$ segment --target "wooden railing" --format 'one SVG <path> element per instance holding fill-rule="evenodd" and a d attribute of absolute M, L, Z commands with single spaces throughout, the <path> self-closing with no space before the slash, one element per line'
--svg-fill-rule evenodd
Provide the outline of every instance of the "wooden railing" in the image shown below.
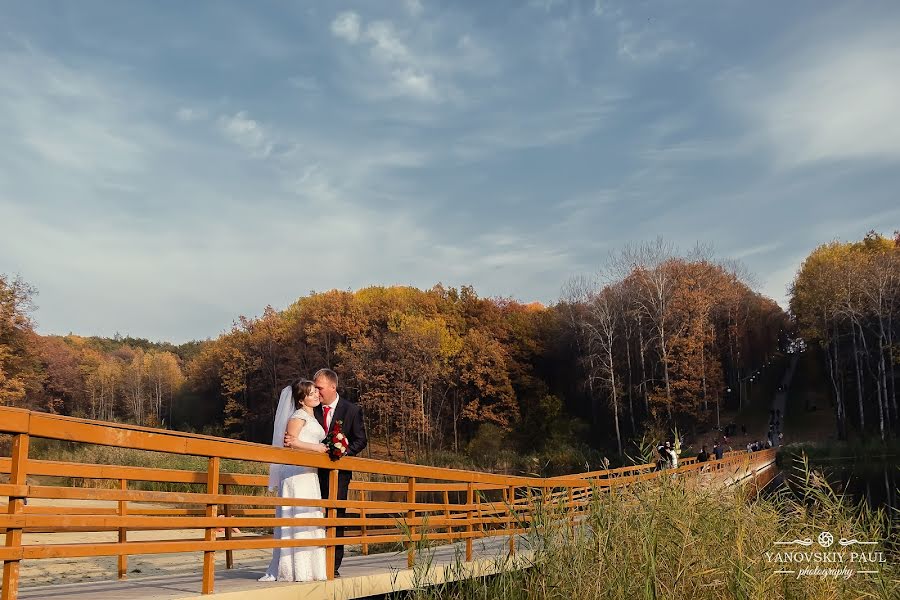
<path fill-rule="evenodd" d="M 473 560 L 472 539 L 500 535 L 509 536 L 509 553 L 515 553 L 515 536 L 526 531 L 538 512 L 550 502 L 565 510 L 573 523 L 595 493 L 666 474 L 708 471 L 742 474 L 773 461 L 774 451 L 729 453 L 722 460 L 700 463 L 688 458 L 676 469 L 659 472 L 650 464 L 551 478 L 518 477 L 349 457 L 334 462 L 324 455 L 227 439 L 72 418 L 0 407 L 0 433 L 12 434 L 12 456 L 0 459 L 0 473 L 8 474 L 8 484 L 0 484 L 0 496 L 9 496 L 7 514 L 0 516 L 0 532 L 5 532 L 5 545 L 0 550 L 3 563 L 2 600 L 17 598 L 20 561 L 45 558 L 118 556 L 118 577 L 126 577 L 128 556 L 164 553 L 203 552 L 202 594 L 213 593 L 215 552 L 226 552 L 226 568 L 233 568 L 233 550 L 325 545 L 328 574 L 333 572 L 336 545 L 361 545 L 363 554 L 374 544 L 406 544 L 409 566 L 414 565 L 417 541 L 465 541 L 465 560 Z M 205 472 L 29 459 L 29 445 L 33 437 L 202 457 L 208 462 Z M 221 472 L 221 459 L 288 464 L 328 470 L 331 489 L 336 490 L 339 470 L 352 470 L 359 479 L 352 481 L 348 501 L 281 498 L 264 494 L 267 476 Z M 116 542 L 68 544 L 48 543 L 23 545 L 23 532 L 117 531 Z M 234 537 L 232 528 L 268 528 L 287 526 L 325 526 L 326 539 L 277 540 L 270 536 Z M 128 541 L 129 530 L 195 529 L 204 533 L 196 539 Z M 324 509 L 326 518 L 275 518 L 275 506 L 315 506 Z M 134 482 L 193 484 L 203 488 L 203 492 L 133 490 Z M 103 500 L 111 503 L 105 507 L 53 505 L 56 500 Z M 107 480 L 106 488 L 74 487 L 71 478 Z M 65 478 L 56 485 L 29 485 L 25 477 Z M 338 526 L 346 527 L 346 538 L 335 537 Z M 336 518 L 340 507 L 346 510 L 346 518 Z M 217 538 L 216 530 L 224 528 L 224 539 Z M 40 499 L 47 502 L 27 504 L 28 499 Z M 236 488 L 253 488 L 255 495 Z"/>

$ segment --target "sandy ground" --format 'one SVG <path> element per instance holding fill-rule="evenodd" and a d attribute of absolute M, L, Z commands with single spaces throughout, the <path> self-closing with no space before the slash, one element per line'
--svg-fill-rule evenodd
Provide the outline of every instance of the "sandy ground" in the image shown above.
<path fill-rule="evenodd" d="M 28 560 L 21 562 L 21 587 L 102 580 L 115 580 L 117 576 L 117 556 L 103 557 Z M 145 576 L 195 573 L 202 572 L 203 553 L 165 554 L 133 556 L 128 557 L 128 573 L 130 579 Z M 23 536 L 24 544 L 29 545 L 50 543 L 55 544 L 97 542 L 113 542 L 118 540 L 117 532 L 74 532 L 70 533 L 28 533 Z M 204 530 L 129 531 L 128 541 L 181 539 L 202 537 Z M 271 556 L 271 550 L 234 551 L 234 567 L 255 568 L 264 571 Z M 32 499 L 28 505 L 100 507 L 116 507 L 116 502 L 96 501 L 75 501 Z M 225 569 L 225 552 L 216 552 L 216 570 Z M 5 505 L 7 499 L 0 496 L 0 505 Z M 129 502 L 129 506 L 136 508 L 143 505 Z M 159 504 L 146 506 L 160 508 Z M 252 535 L 242 532 L 241 536 Z"/>

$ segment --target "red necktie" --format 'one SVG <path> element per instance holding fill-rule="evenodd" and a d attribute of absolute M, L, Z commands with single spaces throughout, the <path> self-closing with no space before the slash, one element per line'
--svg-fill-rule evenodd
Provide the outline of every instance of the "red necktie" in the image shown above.
<path fill-rule="evenodd" d="M 330 406 L 325 406 L 323 407 L 324 417 L 324 421 L 325 425 L 326 433 L 330 430 L 328 419 L 331 408 Z"/>

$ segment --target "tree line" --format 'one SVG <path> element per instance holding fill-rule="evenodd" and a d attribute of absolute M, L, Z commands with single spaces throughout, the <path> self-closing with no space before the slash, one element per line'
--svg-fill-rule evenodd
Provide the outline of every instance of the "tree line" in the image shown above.
<path fill-rule="evenodd" d="M 38 336 L 29 317 L 33 290 L 20 280 L 0 279 L 4 329 L 0 330 L 0 403 L 94 418 L 195 430 L 208 429 L 232 437 L 268 442 L 279 391 L 290 381 L 326 366 L 340 373 L 340 395 L 363 406 L 370 439 L 383 455 L 411 460 L 442 450 L 463 451 L 477 435 L 502 438 L 504 445 L 523 450 L 577 443 L 622 452 L 630 439 L 714 418 L 724 402 L 735 406 L 743 401 L 742 384 L 751 372 L 776 352 L 788 326 L 785 313 L 771 300 L 754 291 L 746 274 L 738 267 L 698 251 L 683 256 L 661 241 L 626 249 L 611 259 L 599 278 L 578 278 L 567 285 L 562 298 L 552 306 L 479 296 L 472 286 L 419 289 L 396 286 L 310 293 L 280 312 L 268 306 L 259 317 L 241 318 L 215 339 L 178 346 L 130 338 L 85 338 L 74 336 Z"/>
<path fill-rule="evenodd" d="M 35 333 L 30 315 L 31 303 L 35 290 L 20 279 L 10 279 L 0 275 L 0 400 L 0 404 L 108 421 L 125 421 L 148 426 L 166 426 L 172 422 L 172 410 L 186 383 L 183 368 L 185 355 L 195 344 L 186 345 L 180 354 L 172 344 L 153 344 L 145 340 L 126 338 L 103 339 L 74 336 L 41 336 Z"/>
<path fill-rule="evenodd" d="M 640 434 L 641 425 L 660 436 L 675 425 L 689 431 L 696 422 L 718 423 L 723 402 L 740 405 L 745 401 L 744 383 L 785 344 L 790 328 L 786 315 L 775 302 L 753 291 L 740 264 L 714 260 L 709 251 L 700 247 L 686 256 L 677 255 L 673 247 L 661 240 L 626 249 L 612 256 L 601 272 L 592 278 L 580 277 L 568 283 L 565 301 L 559 307 L 571 332 L 589 402 L 597 420 L 606 418 L 606 408 L 610 409 L 618 453 L 623 452 L 623 428 L 631 438 Z"/>
<path fill-rule="evenodd" d="M 900 354 L 900 232 L 891 239 L 871 231 L 863 240 L 851 242 L 835 241 L 818 246 L 804 261 L 792 285 L 790 307 L 802 336 L 826 365 L 839 438 L 846 439 L 850 427 L 863 434 L 876 433 L 883 440 L 900 431 L 896 384 L 896 367 Z"/>

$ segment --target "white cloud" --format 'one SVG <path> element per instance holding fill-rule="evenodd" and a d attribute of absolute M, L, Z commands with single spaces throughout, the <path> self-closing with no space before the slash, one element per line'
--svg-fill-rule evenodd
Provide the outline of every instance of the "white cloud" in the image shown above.
<path fill-rule="evenodd" d="M 783 167 L 794 167 L 823 161 L 875 159 L 900 160 L 900 121 L 897 117 L 900 96 L 900 31 L 887 32 L 867 32 L 849 40 L 831 40 L 807 49 L 799 56 L 789 58 L 780 68 L 729 78 L 730 101 L 749 118 L 760 139 L 772 148 L 777 163 Z"/>
<path fill-rule="evenodd" d="M 494 155 L 499 152 L 519 151 L 523 149 L 562 146 L 580 142 L 603 128 L 617 108 L 627 97 L 619 92 L 589 93 L 568 106 L 554 107 L 526 113 L 511 110 L 509 114 L 493 115 L 482 127 L 472 127 L 468 132 L 461 134 L 449 148 L 454 157 L 469 160 L 476 160 Z"/>
<path fill-rule="evenodd" d="M 696 44 L 692 41 L 677 38 L 674 34 L 659 27 L 636 27 L 627 20 L 620 20 L 618 24 L 619 33 L 618 42 L 618 55 L 622 58 L 634 63 L 643 64 L 649 64 L 664 60 L 671 59 L 683 60 L 691 58 L 697 51 Z"/>
<path fill-rule="evenodd" d="M 119 85 L 107 85 L 97 79 L 29 47 L 25 52 L 0 52 L 0 138 L 5 139 L 4 147 L 20 160 L 32 157 L 47 161 L 57 168 L 85 172 L 125 173 L 140 170 L 145 166 L 144 144 L 157 141 L 153 131 L 132 119 L 135 104 L 128 99 L 128 91 Z M 23 149 L 26 155 L 18 156 Z"/>
<path fill-rule="evenodd" d="M 265 157 L 271 153 L 274 144 L 258 122 L 248 117 L 247 111 L 241 111 L 231 116 L 221 116 L 218 121 L 218 125 L 221 130 L 229 139 L 250 151 L 253 155 Z"/>
<path fill-rule="evenodd" d="M 331 30 L 334 35 L 350 43 L 355 43 L 360 39 L 361 25 L 361 20 L 359 15 L 352 11 L 346 11 L 337 15 L 331 24 Z"/>
<path fill-rule="evenodd" d="M 389 21 L 378 21 L 370 23 L 367 27 L 366 32 L 367 38 L 373 42 L 371 50 L 373 57 L 385 63 L 407 63 L 411 61 L 411 55 L 410 51 L 407 47 L 399 38 L 391 22 Z"/>
<path fill-rule="evenodd" d="M 300 91 L 310 93 L 316 93 L 322 90 L 318 81 L 315 77 L 307 76 L 292 76 L 287 79 L 287 83 L 293 88 Z"/>
<path fill-rule="evenodd" d="M 187 107 L 181 107 L 176 112 L 176 118 L 180 121 L 185 122 L 189 122 L 203 120 L 207 118 L 207 114 L 205 110 L 199 109 L 194 109 Z"/>
<path fill-rule="evenodd" d="M 438 94 L 435 88 L 433 78 L 429 74 L 415 70 L 411 67 L 404 67 L 394 70 L 394 80 L 398 88 L 406 94 L 420 99 L 431 100 L 438 99 Z"/>
<path fill-rule="evenodd" d="M 420 0 L 405 0 L 404 4 L 405 4 L 406 9 L 411 16 L 416 17 L 420 15 L 423 11 L 423 6 Z"/>
<path fill-rule="evenodd" d="M 782 247 L 783 243 L 779 241 L 771 242 L 772 243 L 761 244 L 750 247 L 738 249 L 729 253 L 729 257 L 734 259 L 741 260 L 750 257 L 760 255 L 769 254 Z"/>
<path fill-rule="evenodd" d="M 419 23 L 414 30 L 398 30 L 393 21 L 381 19 L 366 23 L 355 13 L 342 13 L 332 21 L 331 29 L 336 36 L 359 48 L 361 62 L 346 61 L 345 85 L 370 101 L 405 97 L 420 101 L 439 102 L 463 100 L 463 95 L 455 81 L 460 76 L 491 76 L 497 73 L 497 57 L 484 45 L 475 40 L 470 33 L 453 30 L 442 22 Z"/>

